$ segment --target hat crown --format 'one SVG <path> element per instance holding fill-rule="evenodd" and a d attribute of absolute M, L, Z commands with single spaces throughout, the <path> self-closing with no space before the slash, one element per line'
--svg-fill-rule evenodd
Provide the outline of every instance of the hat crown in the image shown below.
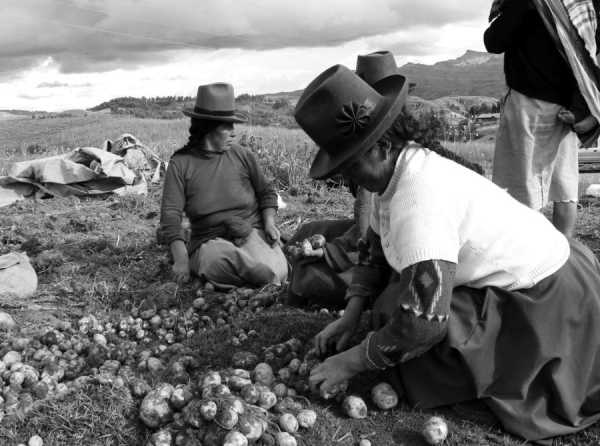
<path fill-rule="evenodd" d="M 359 134 L 369 128 L 371 117 L 384 104 L 385 98 L 345 66 L 335 65 L 324 72 L 309 84 L 303 93 L 297 104 L 294 116 L 300 126 L 322 149 L 326 150 L 345 145 L 356 139 Z"/>
<path fill-rule="evenodd" d="M 196 99 L 195 110 L 203 112 L 226 112 L 233 113 L 235 106 L 235 100 L 233 86 L 228 83 L 213 83 L 199 86 Z"/>
<path fill-rule="evenodd" d="M 394 57 L 392 53 L 388 51 L 380 51 L 357 56 L 356 74 L 366 81 L 368 84 L 372 85 L 382 79 L 398 73 L 398 68 Z"/>

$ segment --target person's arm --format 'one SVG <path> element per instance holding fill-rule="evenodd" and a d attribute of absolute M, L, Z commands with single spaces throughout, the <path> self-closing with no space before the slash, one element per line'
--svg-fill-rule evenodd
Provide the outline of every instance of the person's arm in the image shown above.
<path fill-rule="evenodd" d="M 346 293 L 346 301 L 353 297 L 361 297 L 367 300 L 372 299 L 379 295 L 386 286 L 390 276 L 391 269 L 385 257 L 379 236 L 370 226 L 367 231 L 367 241 L 369 248 L 369 253 L 367 261 L 354 266 L 352 270 L 352 281 Z"/>
<path fill-rule="evenodd" d="M 367 261 L 352 268 L 352 281 L 346 292 L 345 298 L 347 303 L 342 317 L 327 326 L 315 336 L 315 346 L 319 354 L 325 354 L 328 346 L 334 338 L 339 337 L 336 344 L 337 351 L 343 350 L 358 326 L 362 312 L 387 284 L 391 271 L 383 253 L 380 237 L 369 227 L 367 234 L 369 242 L 369 255 Z"/>
<path fill-rule="evenodd" d="M 358 227 L 359 237 L 366 240 L 367 234 L 369 227 L 372 203 L 372 193 L 362 187 L 358 187 L 354 204 L 354 215 L 355 223 Z"/>
<path fill-rule="evenodd" d="M 244 149 L 240 149 L 243 150 L 243 155 L 248 171 L 249 177 L 256 195 L 259 208 L 262 211 L 267 208 L 272 208 L 276 211 L 278 207 L 277 200 L 277 192 L 272 182 L 268 181 L 261 169 L 254 155 L 251 151 Z"/>
<path fill-rule="evenodd" d="M 267 237 L 272 244 L 277 243 L 280 239 L 280 233 L 275 222 L 275 218 L 278 207 L 276 190 L 272 182 L 269 182 L 261 170 L 253 153 L 248 150 L 242 149 L 248 171 L 249 177 L 255 192 L 257 198 L 258 206 L 262 214 L 264 230 Z"/>
<path fill-rule="evenodd" d="M 173 260 L 173 270 L 175 277 L 178 281 L 186 281 L 189 277 L 189 261 L 187 249 L 185 243 L 185 239 L 181 225 L 185 204 L 185 187 L 183 177 L 175 162 L 170 162 L 165 177 L 161 207 L 160 231 L 160 237 L 169 247 Z"/>
<path fill-rule="evenodd" d="M 531 0 L 505 0 L 501 8 L 500 14 L 491 22 L 484 34 L 484 43 L 487 51 L 491 53 L 500 54 L 504 52 L 511 47 L 518 43 L 521 38 L 521 31 L 523 27 L 527 25 L 526 20 L 526 16 L 528 12 L 534 10 Z"/>
<path fill-rule="evenodd" d="M 405 293 L 399 293 L 399 301 L 388 322 L 379 330 L 369 333 L 361 345 L 363 363 L 367 369 L 384 369 L 418 356 L 424 353 L 444 338 L 446 334 L 456 267 L 454 263 L 441 260 L 430 260 L 417 263 L 406 268 L 400 273 L 400 280 L 408 283 Z"/>

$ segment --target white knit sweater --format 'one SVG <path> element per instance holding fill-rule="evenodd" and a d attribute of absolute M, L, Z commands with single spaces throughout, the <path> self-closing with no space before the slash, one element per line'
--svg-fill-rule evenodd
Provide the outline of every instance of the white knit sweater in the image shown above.
<path fill-rule="evenodd" d="M 371 225 L 374 231 L 380 235 L 385 256 L 391 267 L 400 273 L 407 266 L 426 260 L 437 259 L 457 263 L 455 286 L 465 285 L 476 288 L 495 286 L 509 290 L 529 288 L 558 270 L 568 259 L 570 252 L 568 241 L 543 215 L 518 202 L 505 191 L 482 176 L 429 150 L 411 143 L 399 156 L 392 179 L 383 193 L 375 197 Z"/>

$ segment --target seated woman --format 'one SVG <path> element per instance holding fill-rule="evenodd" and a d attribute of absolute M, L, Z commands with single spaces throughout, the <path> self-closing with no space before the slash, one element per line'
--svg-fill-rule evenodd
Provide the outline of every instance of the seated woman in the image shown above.
<path fill-rule="evenodd" d="M 341 351 L 356 330 L 362 310 L 372 306 L 373 329 L 359 345 L 331 356 L 310 372 L 311 386 L 326 390 L 365 370 L 388 370 L 401 385 L 406 399 L 424 409 L 474 399 L 482 399 L 510 432 L 537 441 L 583 429 L 600 419 L 600 264 L 588 248 L 560 234 L 543 215 L 524 206 L 486 178 L 461 165 L 411 141 L 412 136 L 405 125 L 406 80 L 397 74 L 370 86 L 345 67 L 337 65 L 325 71 L 306 88 L 296 107 L 295 119 L 320 148 L 309 172 L 313 178 L 324 178 L 339 172 L 376 194 L 369 232 L 370 254 L 366 265 L 354 269 L 352 282 L 346 294 L 347 306 L 343 316 L 323 329 L 316 337 L 316 347 L 322 354 L 334 340 Z"/>
<path fill-rule="evenodd" d="M 234 110 L 233 86 L 224 82 L 199 86 L 194 110 L 184 110 L 184 114 L 191 117 L 190 137 L 186 145 L 174 153 L 167 170 L 162 198 L 160 235 L 169 248 L 173 258 L 173 272 L 177 281 L 186 281 L 192 273 L 220 288 L 247 286 L 257 287 L 271 283 L 280 284 L 287 277 L 287 262 L 279 245 L 280 233 L 276 226 L 277 193 L 261 172 L 254 155 L 234 142 L 233 124 L 247 121 L 245 117 Z M 191 222 L 191 239 L 187 247 L 181 225 L 184 211 Z"/>
<path fill-rule="evenodd" d="M 349 189 L 355 199 L 353 219 L 321 220 L 307 223 L 300 227 L 286 245 L 287 253 L 293 247 L 316 234 L 323 235 L 327 242 L 322 251 L 323 255 L 305 257 L 301 253 L 296 256 L 290 255 L 292 267 L 288 292 L 287 304 L 300 306 L 310 303 L 339 309 L 345 305 L 344 296 L 351 279 L 351 269 L 359 263 L 360 247 L 364 247 L 371 209 L 372 193 L 349 181 Z M 386 77 L 399 73 L 393 54 L 388 51 L 378 51 L 363 55 L 358 55 L 356 63 L 356 74 L 371 85 Z"/>
<path fill-rule="evenodd" d="M 304 306 L 310 304 L 336 309 L 343 308 L 345 304 L 344 296 L 352 276 L 351 271 L 367 253 L 365 240 L 371 208 L 371 193 L 362 188 L 358 188 L 350 183 L 350 190 L 355 198 L 353 219 L 325 220 L 320 220 L 307 223 L 301 226 L 286 244 L 285 249 L 292 265 L 287 294 L 287 304 L 294 306 Z M 318 235 L 323 236 L 326 242 L 319 252 L 307 256 L 303 254 L 301 247 L 303 241 L 314 237 Z"/>

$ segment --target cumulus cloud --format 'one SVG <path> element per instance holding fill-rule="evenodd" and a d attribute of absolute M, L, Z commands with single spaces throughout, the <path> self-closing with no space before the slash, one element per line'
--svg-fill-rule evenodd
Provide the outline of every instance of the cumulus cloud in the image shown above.
<path fill-rule="evenodd" d="M 120 68 L 130 68 L 169 59 L 181 49 L 214 49 L 235 48 L 255 50 L 271 50 L 290 47 L 332 47 L 360 39 L 402 32 L 405 39 L 397 42 L 399 50 L 409 45 L 421 53 L 428 51 L 425 35 L 434 35 L 447 24 L 483 20 L 486 15 L 486 6 L 479 0 L 419 0 L 301 0 L 174 0 L 167 2 L 159 0 L 63 0 L 5 0 L 0 21 L 0 75 L 32 67 L 45 57 L 52 57 L 65 73 L 104 71 Z"/>

